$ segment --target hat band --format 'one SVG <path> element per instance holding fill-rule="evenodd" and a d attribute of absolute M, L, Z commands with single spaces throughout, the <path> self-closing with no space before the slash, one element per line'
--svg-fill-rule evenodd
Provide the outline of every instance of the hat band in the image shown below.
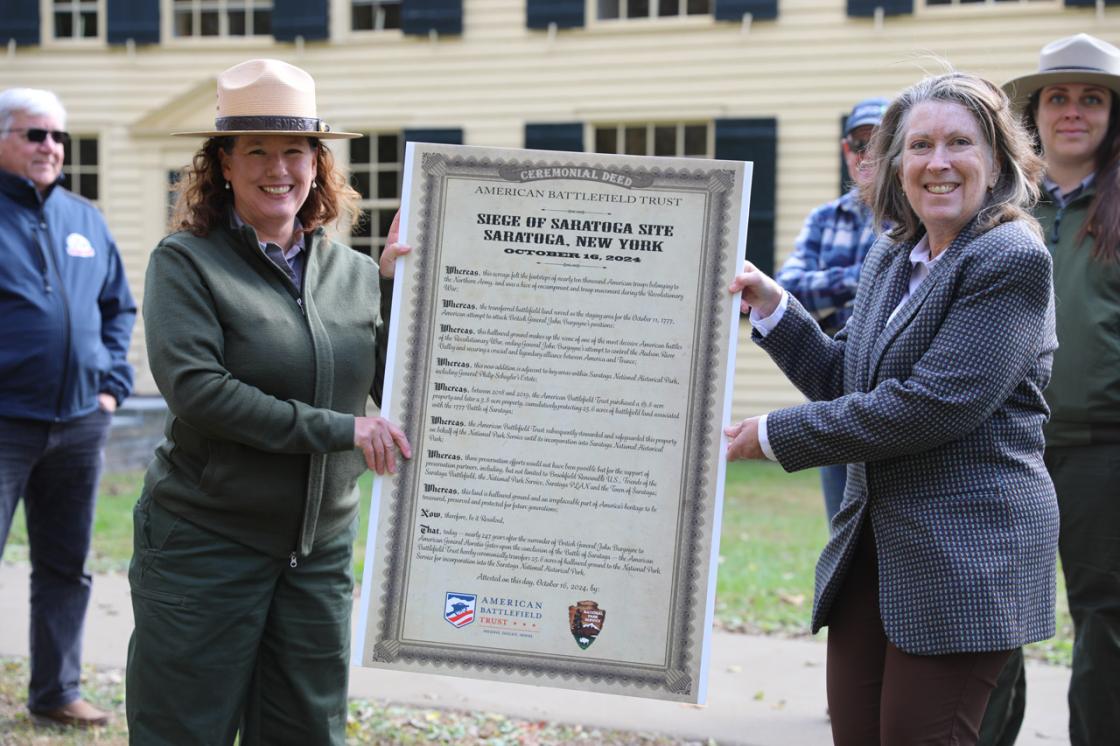
<path fill-rule="evenodd" d="M 1101 68 L 1089 66 L 1062 66 L 1040 70 L 1040 73 L 1051 73 L 1071 71 L 1099 73 L 1104 74 L 1111 74 Z"/>
<path fill-rule="evenodd" d="M 286 133 L 297 132 L 330 132 L 330 127 L 319 118 L 310 118 L 274 116 L 233 116 L 216 118 L 214 128 L 218 131 L 274 131 Z"/>

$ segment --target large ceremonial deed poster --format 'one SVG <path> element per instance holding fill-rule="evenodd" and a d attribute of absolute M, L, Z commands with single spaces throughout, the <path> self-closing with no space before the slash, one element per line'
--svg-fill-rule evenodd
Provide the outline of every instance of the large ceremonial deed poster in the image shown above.
<path fill-rule="evenodd" d="M 738 303 L 725 290 L 744 258 L 750 163 L 416 144 L 407 145 L 400 235 L 417 250 L 398 262 L 382 414 L 403 426 L 415 454 L 394 477 L 375 479 L 356 658 L 361 665 L 696 702 L 704 702 L 724 473 L 722 426 L 729 421 Z"/>

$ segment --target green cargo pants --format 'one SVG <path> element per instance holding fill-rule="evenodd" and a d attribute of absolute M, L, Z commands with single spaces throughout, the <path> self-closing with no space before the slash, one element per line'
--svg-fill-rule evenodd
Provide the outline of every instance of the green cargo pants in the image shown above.
<path fill-rule="evenodd" d="M 205 744 L 209 746 L 232 744 L 238 732 L 241 746 L 288 744 L 343 744 L 345 735 L 353 578 L 350 564 L 358 519 L 345 533 L 324 543 L 292 569 L 287 558 L 271 557 L 212 533 L 175 516 L 144 495 L 134 510 L 134 552 L 129 571 L 135 627 L 129 646 L 126 680 L 126 709 L 131 744 Z"/>

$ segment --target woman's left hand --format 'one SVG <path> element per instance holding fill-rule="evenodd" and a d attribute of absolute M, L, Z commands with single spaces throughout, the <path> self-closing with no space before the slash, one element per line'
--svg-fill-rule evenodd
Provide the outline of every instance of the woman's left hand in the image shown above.
<path fill-rule="evenodd" d="M 396 473 L 396 450 L 405 458 L 411 458 L 411 447 L 403 431 L 395 424 L 381 417 L 356 417 L 354 429 L 354 445 L 362 450 L 368 467 L 378 474 Z"/>
<path fill-rule="evenodd" d="M 763 460 L 767 458 L 761 447 L 758 435 L 758 425 L 759 417 L 750 417 L 739 423 L 725 428 L 724 433 L 731 441 L 728 445 L 726 456 L 728 461 L 744 459 L 756 459 Z"/>
<path fill-rule="evenodd" d="M 381 254 L 379 262 L 379 268 L 380 274 L 383 278 L 390 279 L 394 277 L 396 259 L 400 256 L 407 254 L 412 251 L 412 247 L 399 242 L 399 229 L 400 211 L 398 210 L 394 217 L 386 239 L 386 245 Z"/>

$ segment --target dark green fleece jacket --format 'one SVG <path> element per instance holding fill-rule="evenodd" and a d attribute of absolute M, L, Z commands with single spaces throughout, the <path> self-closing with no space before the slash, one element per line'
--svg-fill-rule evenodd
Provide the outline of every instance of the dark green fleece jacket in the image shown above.
<path fill-rule="evenodd" d="M 159 445 L 145 478 L 145 490 L 169 511 L 222 536 L 278 557 L 307 556 L 315 544 L 344 531 L 358 511 L 357 479 L 366 468 L 362 453 L 353 446 L 354 417 L 363 414 L 377 372 L 384 369 L 384 337 L 379 310 L 379 272 L 373 260 L 326 238 L 321 230 L 308 237 L 302 293 L 297 291 L 261 251 L 252 227 L 220 228 L 201 238 L 182 232 L 164 238 L 151 255 L 144 292 L 143 319 L 150 367 L 169 408 L 164 441 Z"/>
<path fill-rule="evenodd" d="M 1089 189 L 1062 210 L 1049 200 L 1040 202 L 1035 212 L 1043 227 L 1048 248 L 1053 256 L 1057 330 L 1059 345 L 1054 357 L 1052 377 L 1044 395 L 1051 408 L 1051 420 L 1043 427 L 1048 447 L 1088 445 L 1102 443 L 1120 443 L 1120 263 L 1092 259 L 1093 241 L 1091 235 L 1078 245 L 1076 238 L 1085 222 L 1094 190 Z"/>

